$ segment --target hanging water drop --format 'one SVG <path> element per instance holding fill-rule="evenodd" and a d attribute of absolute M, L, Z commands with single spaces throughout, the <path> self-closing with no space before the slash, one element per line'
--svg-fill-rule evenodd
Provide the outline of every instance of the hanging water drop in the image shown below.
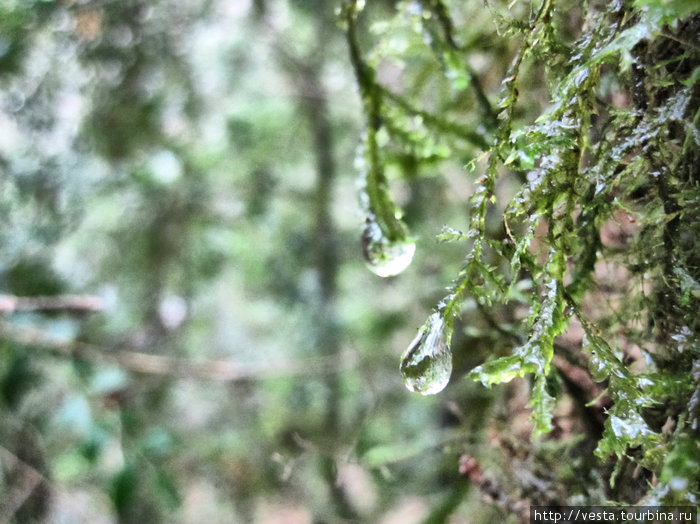
<path fill-rule="evenodd" d="M 362 247 L 363 255 L 370 270 L 380 277 L 388 277 L 397 275 L 404 271 L 411 263 L 416 247 L 415 242 L 407 238 L 401 238 L 394 240 L 389 239 L 382 231 L 378 223 L 367 217 L 362 237 Z"/>
<path fill-rule="evenodd" d="M 449 382 L 452 370 L 452 359 L 451 350 L 449 345 L 452 333 L 452 327 L 446 323 L 441 314 L 436 312 L 431 315 L 420 330 L 403 355 L 400 369 L 407 389 L 426 395 L 436 394 L 443 390 Z"/>

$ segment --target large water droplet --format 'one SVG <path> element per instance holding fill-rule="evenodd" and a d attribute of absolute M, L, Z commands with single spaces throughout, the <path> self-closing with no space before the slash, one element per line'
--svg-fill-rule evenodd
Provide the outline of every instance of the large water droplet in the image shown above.
<path fill-rule="evenodd" d="M 415 338 L 404 353 L 400 367 L 407 389 L 426 395 L 435 394 L 443 390 L 448 383 L 452 372 L 452 359 L 451 350 L 449 345 L 452 332 L 452 327 L 447 324 L 439 313 L 433 313 L 428 319 Z"/>
<path fill-rule="evenodd" d="M 385 236 L 377 222 L 368 217 L 362 237 L 362 245 L 363 255 L 370 270 L 380 277 L 388 277 L 397 275 L 405 270 L 411 263 L 416 247 L 415 242 L 407 238 L 402 238 L 395 240 L 391 240 Z"/>

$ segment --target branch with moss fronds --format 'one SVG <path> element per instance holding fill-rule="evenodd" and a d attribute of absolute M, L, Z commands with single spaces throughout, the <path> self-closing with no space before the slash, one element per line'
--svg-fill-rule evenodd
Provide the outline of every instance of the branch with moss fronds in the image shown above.
<path fill-rule="evenodd" d="M 456 137 L 464 140 L 481 149 L 486 149 L 490 146 L 484 135 L 474 131 L 472 127 L 465 126 L 455 122 L 445 119 L 434 113 L 420 109 L 416 107 L 403 97 L 388 89 L 384 86 L 378 85 L 378 89 L 380 89 L 384 98 L 392 102 L 408 115 L 420 117 L 426 124 L 441 132 L 450 134 Z"/>
<path fill-rule="evenodd" d="M 498 126 L 497 113 L 493 108 L 486 94 L 479 77 L 466 60 L 461 60 L 460 64 L 469 77 L 469 81 L 484 119 L 484 123 L 488 129 L 494 129 Z M 435 14 L 438 21 L 443 30 L 444 40 L 447 44 L 450 52 L 455 52 L 460 54 L 464 54 L 464 49 L 457 42 L 454 35 L 454 25 L 450 17 L 448 9 L 441 0 L 426 0 L 420 3 L 426 5 L 431 12 Z M 440 42 L 441 38 L 434 38 L 432 42 Z M 438 36 L 428 28 L 434 37 Z"/>

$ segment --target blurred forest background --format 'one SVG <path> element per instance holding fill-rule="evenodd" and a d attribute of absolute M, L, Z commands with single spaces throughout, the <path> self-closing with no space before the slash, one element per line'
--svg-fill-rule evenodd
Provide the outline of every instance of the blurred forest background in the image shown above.
<path fill-rule="evenodd" d="M 0 0 L 0 523 L 284 522 L 473 523 L 526 521 L 529 504 L 698 503 L 700 379 L 700 283 L 698 146 L 700 18 L 692 0 L 396 1 L 250 0 Z M 430 350 L 448 351 L 452 380 L 439 395 L 422 396 L 405 389 L 399 367 L 400 356 L 433 311 L 447 326 Z M 366 267 L 397 243 L 416 255 L 402 274 L 382 279 Z M 409 362 L 401 367 L 408 382 L 415 379 Z"/>

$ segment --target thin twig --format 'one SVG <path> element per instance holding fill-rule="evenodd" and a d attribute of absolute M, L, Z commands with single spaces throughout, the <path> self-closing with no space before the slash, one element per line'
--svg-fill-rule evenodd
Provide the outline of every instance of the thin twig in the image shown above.
<path fill-rule="evenodd" d="M 104 306 L 103 301 L 100 297 L 91 295 L 66 295 L 44 296 L 32 296 L 32 297 L 8 295 L 0 295 L 0 312 L 12 313 L 16 311 L 38 311 L 42 310 L 53 311 L 51 310 L 82 312 L 93 312 L 103 310 Z"/>
<path fill-rule="evenodd" d="M 528 522 L 528 509 L 531 502 L 526 499 L 520 498 L 513 494 L 506 491 L 502 484 L 495 480 L 485 473 L 476 458 L 466 454 L 459 456 L 459 473 L 468 479 L 474 485 L 479 488 L 484 500 L 518 517 L 520 522 Z"/>
<path fill-rule="evenodd" d="M 406 113 L 413 115 L 420 116 L 426 124 L 436 126 L 440 132 L 447 132 L 463 139 L 475 146 L 485 150 L 489 147 L 489 143 L 483 135 L 466 126 L 460 124 L 443 118 L 427 111 L 420 109 L 414 106 L 404 98 L 390 90 L 384 86 L 379 86 L 384 97 L 393 102 Z"/>
<path fill-rule="evenodd" d="M 339 373 L 354 368 L 357 364 L 354 353 L 344 353 L 337 355 L 270 365 L 266 363 L 258 365 L 243 365 L 227 360 L 217 360 L 195 361 L 189 359 L 116 348 L 109 348 L 82 342 L 60 340 L 49 336 L 41 330 L 15 326 L 5 322 L 0 322 L 0 336 L 25 345 L 43 347 L 61 356 L 76 356 L 92 360 L 97 359 L 111 361 L 133 372 L 146 374 L 185 377 L 226 382 L 245 380 L 261 380 L 280 377 L 318 375 Z"/>
<path fill-rule="evenodd" d="M 471 86 L 473 90 L 483 115 L 486 119 L 486 124 L 492 129 L 497 128 L 497 114 L 494 110 L 486 94 L 479 77 L 466 60 L 464 60 L 463 65 L 469 77 Z M 443 30 L 446 42 L 453 50 L 460 53 L 464 52 L 463 48 L 458 44 L 454 36 L 454 25 L 450 17 L 446 6 L 439 0 L 433 0 L 429 2 L 430 8 L 435 14 Z"/>

